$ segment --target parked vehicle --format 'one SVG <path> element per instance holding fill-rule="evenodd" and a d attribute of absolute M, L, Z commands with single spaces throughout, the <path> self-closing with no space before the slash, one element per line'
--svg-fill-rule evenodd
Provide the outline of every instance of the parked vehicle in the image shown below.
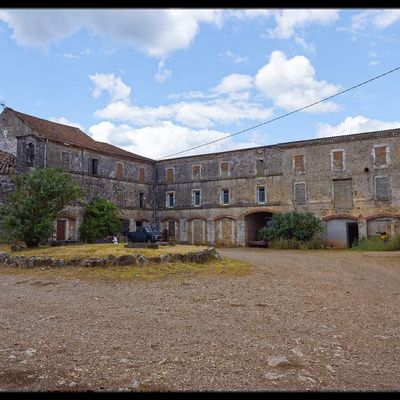
<path fill-rule="evenodd" d="M 134 232 L 128 232 L 127 235 L 128 240 L 132 242 L 156 242 L 161 240 L 161 236 L 159 232 L 151 229 L 152 228 L 146 227 L 138 227 L 136 231 Z"/>

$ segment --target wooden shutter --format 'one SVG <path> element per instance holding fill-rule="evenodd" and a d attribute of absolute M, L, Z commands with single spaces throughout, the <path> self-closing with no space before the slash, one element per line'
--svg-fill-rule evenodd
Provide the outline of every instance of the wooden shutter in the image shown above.
<path fill-rule="evenodd" d="M 341 180 L 333 180 L 334 188 L 333 186 L 334 196 L 334 208 L 352 208 L 353 204 L 352 187 L 351 179 L 345 179 Z"/>
<path fill-rule="evenodd" d="M 386 147 L 384 146 L 380 146 L 382 147 L 376 147 L 374 148 L 375 154 L 375 165 L 377 166 L 381 166 L 386 164 Z"/>
<path fill-rule="evenodd" d="M 174 181 L 174 172 L 173 168 L 168 168 L 167 171 L 167 183 L 173 183 Z"/>
<path fill-rule="evenodd" d="M 119 162 L 117 164 L 117 173 L 116 175 L 117 179 L 123 179 L 123 164 Z"/>
<path fill-rule="evenodd" d="M 333 164 L 334 170 L 343 170 L 344 166 L 343 157 L 343 151 L 334 151 L 333 154 Z"/>
<path fill-rule="evenodd" d="M 376 187 L 376 196 L 377 200 L 381 200 L 385 201 L 390 199 L 389 181 L 388 177 L 376 177 L 375 181 Z"/>
<path fill-rule="evenodd" d="M 140 169 L 139 167 L 139 183 L 144 183 L 145 181 L 145 170 L 142 166 Z"/>
<path fill-rule="evenodd" d="M 305 183 L 297 183 L 294 185 L 295 199 L 295 204 L 300 205 L 305 205 L 306 203 L 306 190 L 305 192 L 306 187 Z"/>
<path fill-rule="evenodd" d="M 294 156 L 294 169 L 296 173 L 299 173 L 304 172 L 304 156 L 302 155 L 298 155 Z"/>

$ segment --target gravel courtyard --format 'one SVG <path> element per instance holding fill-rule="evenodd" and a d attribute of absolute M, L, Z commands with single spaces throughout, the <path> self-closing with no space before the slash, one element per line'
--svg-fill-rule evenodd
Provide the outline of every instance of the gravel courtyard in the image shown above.
<path fill-rule="evenodd" d="M 360 253 L 352 251 L 279 251 L 260 249 L 220 249 L 224 256 L 246 260 L 255 266 L 248 275 L 235 277 L 204 277 L 127 282 L 72 279 L 14 275 L 0 270 L 0 390 L 7 391 L 101 391 L 112 390 L 150 391 L 313 390 L 400 390 L 400 252 L 383 253 Z"/>

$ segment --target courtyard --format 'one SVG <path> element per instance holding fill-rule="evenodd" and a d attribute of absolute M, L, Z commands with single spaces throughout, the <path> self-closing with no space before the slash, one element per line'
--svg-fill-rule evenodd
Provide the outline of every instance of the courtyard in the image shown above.
<path fill-rule="evenodd" d="M 348 250 L 292 251 L 261 249 L 234 248 L 218 250 L 223 256 L 247 262 L 252 266 L 244 273 L 234 274 L 170 276 L 149 280 L 108 279 L 64 274 L 61 269 L 43 270 L 38 269 L 20 270 L 0 267 L 0 329 L 1 333 L 0 360 L 0 390 L 7 391 L 200 391 L 339 390 L 382 391 L 400 391 L 400 319 L 400 252 L 356 252 Z"/>

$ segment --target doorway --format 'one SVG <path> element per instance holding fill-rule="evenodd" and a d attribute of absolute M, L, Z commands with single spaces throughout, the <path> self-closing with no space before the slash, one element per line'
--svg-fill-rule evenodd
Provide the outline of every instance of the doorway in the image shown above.
<path fill-rule="evenodd" d="M 56 240 L 64 241 L 66 238 L 66 220 L 57 220 L 57 225 Z"/>
<path fill-rule="evenodd" d="M 357 222 L 347 222 L 346 226 L 347 228 L 347 244 L 349 248 L 351 248 L 354 242 L 358 240 L 359 237 L 358 224 Z"/>
<path fill-rule="evenodd" d="M 256 241 L 261 240 L 259 233 L 260 229 L 266 226 L 267 222 L 272 218 L 273 214 L 270 212 L 255 212 L 250 214 L 245 217 L 246 229 L 246 242 L 247 246 L 251 241 Z"/>

